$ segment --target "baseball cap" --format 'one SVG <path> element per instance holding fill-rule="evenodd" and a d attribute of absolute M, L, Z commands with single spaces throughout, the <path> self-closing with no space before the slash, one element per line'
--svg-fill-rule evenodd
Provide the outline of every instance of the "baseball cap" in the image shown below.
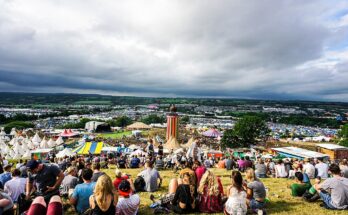
<path fill-rule="evenodd" d="M 126 180 L 122 180 L 118 188 L 118 191 L 121 196 L 129 196 L 129 195 L 131 191 L 130 182 Z"/>
<path fill-rule="evenodd" d="M 29 168 L 31 170 L 32 170 L 38 167 L 39 164 L 36 160 L 32 159 L 33 160 L 28 161 L 27 166 L 26 164 L 27 168 Z"/>

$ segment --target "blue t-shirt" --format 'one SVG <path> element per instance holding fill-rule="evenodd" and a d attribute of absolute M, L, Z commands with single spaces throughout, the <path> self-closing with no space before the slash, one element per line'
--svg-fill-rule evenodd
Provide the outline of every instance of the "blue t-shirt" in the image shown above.
<path fill-rule="evenodd" d="M 96 183 L 94 182 L 90 182 L 92 183 L 86 183 L 80 184 L 76 186 L 72 195 L 72 199 L 73 198 L 77 200 L 77 203 L 76 208 L 78 213 L 82 213 L 88 209 L 89 207 L 89 198 L 93 193 L 94 188 Z"/>
<path fill-rule="evenodd" d="M 1 174 L 0 175 L 0 187 L 3 189 L 4 186 L 7 181 L 11 180 L 12 177 L 10 172 L 5 172 Z"/>
<path fill-rule="evenodd" d="M 138 168 L 140 163 L 140 159 L 138 158 L 132 158 L 131 163 L 130 161 L 131 167 L 132 168 Z"/>
<path fill-rule="evenodd" d="M 303 173 L 303 182 L 305 183 L 309 183 L 310 185 L 310 180 L 307 174 L 305 173 Z"/>

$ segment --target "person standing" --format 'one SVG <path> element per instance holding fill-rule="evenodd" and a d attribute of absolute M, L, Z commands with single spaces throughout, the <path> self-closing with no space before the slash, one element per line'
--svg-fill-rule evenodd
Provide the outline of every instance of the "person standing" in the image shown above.
<path fill-rule="evenodd" d="M 159 156 L 163 156 L 164 155 L 163 152 L 163 144 L 164 143 L 160 142 L 158 148 L 158 154 Z"/>
<path fill-rule="evenodd" d="M 147 152 L 149 157 L 153 157 L 154 155 L 154 150 L 153 141 L 151 138 L 148 143 L 147 150 Z"/>

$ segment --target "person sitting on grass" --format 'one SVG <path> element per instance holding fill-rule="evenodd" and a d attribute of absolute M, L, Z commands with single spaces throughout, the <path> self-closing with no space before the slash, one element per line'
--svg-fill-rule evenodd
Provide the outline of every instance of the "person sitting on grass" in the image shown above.
<path fill-rule="evenodd" d="M 4 189 L 4 187 L 7 181 L 11 180 L 12 177 L 11 170 L 12 165 L 10 164 L 6 164 L 8 165 L 5 165 L 3 169 L 4 169 L 4 172 L 0 174 L 0 188 L 3 189 Z"/>
<path fill-rule="evenodd" d="M 165 164 L 162 158 L 162 156 L 157 156 L 157 158 L 155 162 L 155 166 L 157 170 L 161 170 L 165 168 L 164 167 Z"/>
<path fill-rule="evenodd" d="M 140 176 L 144 179 L 145 183 L 145 191 L 149 192 L 153 192 L 157 191 L 159 187 L 160 187 L 162 182 L 162 178 L 157 170 L 152 168 L 152 164 L 150 161 L 146 161 L 145 166 L 145 170 L 144 170 L 137 175 L 138 176 Z M 160 181 L 158 184 L 158 180 Z"/>
<path fill-rule="evenodd" d="M 130 168 L 139 168 L 140 163 L 140 159 L 136 156 L 138 155 L 133 155 L 131 160 L 130 163 Z"/>
<path fill-rule="evenodd" d="M 101 176 L 97 180 L 93 194 L 89 198 L 89 203 L 91 210 L 92 215 L 112 215 L 116 213 L 116 207 L 118 200 L 118 194 L 114 188 L 111 179 L 108 175 L 105 174 Z"/>
<path fill-rule="evenodd" d="M 261 159 L 263 158 L 259 158 L 257 162 L 257 164 L 255 164 L 255 173 L 258 179 L 259 178 L 266 178 L 267 176 L 267 166 L 265 165 L 263 160 Z"/>
<path fill-rule="evenodd" d="M 67 170 L 68 175 L 65 176 L 62 182 L 60 192 L 61 190 L 61 194 L 65 196 L 69 196 L 68 195 L 70 189 L 74 189 L 78 183 L 78 178 L 76 177 L 77 173 L 77 171 L 75 167 L 69 167 Z"/>
<path fill-rule="evenodd" d="M 283 159 L 279 159 L 277 163 L 277 165 L 275 165 L 275 177 L 278 178 L 287 178 L 288 174 L 288 172 L 286 172 L 286 169 L 284 164 L 282 160 Z"/>
<path fill-rule="evenodd" d="M 247 213 L 247 208 L 246 199 L 247 195 L 244 189 L 243 188 L 243 179 L 241 174 L 239 171 L 233 170 L 231 176 L 231 184 L 227 189 L 227 195 L 228 199 L 226 203 L 225 202 L 224 214 L 227 215 L 242 215 Z"/>
<path fill-rule="evenodd" d="M 220 178 L 214 175 L 214 174 L 211 170 L 207 170 L 202 177 L 198 189 L 198 193 L 200 194 L 199 211 L 203 213 L 215 213 L 222 212 L 223 208 L 222 198 L 224 197 L 223 188 Z"/>
<path fill-rule="evenodd" d="M 13 202 L 11 198 L 7 193 L 0 191 L 0 214 L 9 213 L 11 214 L 11 210 L 13 207 Z"/>
<path fill-rule="evenodd" d="M 171 208 L 174 213 L 183 214 L 193 212 L 194 208 L 196 207 L 195 202 L 195 200 L 196 190 L 191 187 L 193 186 L 190 186 L 190 174 L 186 172 L 183 176 L 182 180 L 182 184 L 178 185 L 178 186 L 174 195 L 174 197 L 171 203 Z"/>
<path fill-rule="evenodd" d="M 339 166 L 336 164 L 331 164 L 329 167 L 329 172 L 334 176 L 331 178 L 326 179 L 323 183 L 316 185 L 315 186 L 316 189 L 323 201 L 323 202 L 322 206 L 328 209 L 347 209 L 348 207 L 348 179 L 343 177 L 341 177 L 341 172 Z"/>
<path fill-rule="evenodd" d="M 320 184 L 321 180 L 322 179 L 318 176 L 315 180 L 315 184 L 307 191 L 306 192 L 303 196 L 304 200 L 309 202 L 313 202 L 319 199 L 320 199 L 320 197 L 318 193 L 315 188 L 316 185 Z"/>
<path fill-rule="evenodd" d="M 310 183 L 304 183 L 303 181 L 304 177 L 302 172 L 296 172 L 295 175 L 295 183 L 290 186 L 291 191 L 291 195 L 295 197 L 302 197 L 305 192 L 310 189 L 311 185 Z"/>
<path fill-rule="evenodd" d="M 122 174 L 122 172 L 118 169 L 116 169 L 115 172 L 116 177 L 114 181 L 113 180 L 113 184 L 115 188 L 115 190 L 118 190 L 118 188 L 120 184 L 123 180 L 127 180 L 129 179 L 128 175 L 124 174 Z"/>
<path fill-rule="evenodd" d="M 12 179 L 5 184 L 4 190 L 11 198 L 13 202 L 17 202 L 20 195 L 25 193 L 26 181 L 26 179 L 21 177 L 20 176 L 20 172 L 18 169 L 14 169 L 12 172 Z"/>
<path fill-rule="evenodd" d="M 266 205 L 265 198 L 266 200 L 266 190 L 264 184 L 257 178 L 253 169 L 249 167 L 246 171 L 246 182 L 247 182 L 244 186 L 244 187 L 247 192 L 247 204 L 251 210 L 255 211 L 259 214 L 263 214 L 264 213 L 264 209 Z"/>
<path fill-rule="evenodd" d="M 187 173 L 190 175 L 190 185 L 194 187 L 196 187 L 196 181 L 197 183 L 196 176 L 196 175 L 192 168 L 192 163 L 188 161 L 185 161 L 185 168 L 180 171 L 179 174 L 179 184 L 181 184 L 180 180 L 183 179 L 184 174 Z"/>
<path fill-rule="evenodd" d="M 83 184 L 78 184 L 75 188 L 71 197 L 70 198 L 70 203 L 75 206 L 78 213 L 79 214 L 83 214 L 89 207 L 89 198 L 93 193 L 94 188 L 96 183 L 91 181 L 92 176 L 94 172 L 90 169 L 86 168 L 82 170 L 82 178 L 84 182 Z"/>
<path fill-rule="evenodd" d="M 96 163 L 94 163 L 92 167 L 93 169 L 93 175 L 91 179 L 91 181 L 96 182 L 97 182 L 98 178 L 106 173 L 103 173 L 105 172 L 100 171 L 100 163 L 98 162 Z"/>
<path fill-rule="evenodd" d="M 195 172 L 196 178 L 196 184 L 200 184 L 201 179 L 204 174 L 206 171 L 207 170 L 205 166 L 200 163 L 200 162 L 196 160 L 196 162 L 195 160 L 192 168 Z"/>
<path fill-rule="evenodd" d="M 116 208 L 116 215 L 136 215 L 138 211 L 140 204 L 140 198 L 138 194 L 132 194 L 133 191 L 131 183 L 127 180 L 123 180 L 119 185 L 118 189 L 119 197 L 118 202 Z"/>

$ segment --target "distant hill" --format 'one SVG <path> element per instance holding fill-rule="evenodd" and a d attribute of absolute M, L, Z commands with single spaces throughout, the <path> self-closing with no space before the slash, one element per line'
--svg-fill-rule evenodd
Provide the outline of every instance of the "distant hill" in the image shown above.
<path fill-rule="evenodd" d="M 52 93 L 24 93 L 4 92 L 0 92 L 0 105 L 5 106 L 28 105 L 84 105 L 88 104 L 95 105 L 136 105 L 159 104 L 191 104 L 204 105 L 225 106 L 248 105 L 272 106 L 279 105 L 291 106 L 310 107 L 326 107 L 330 106 L 336 108 L 342 108 L 346 109 L 348 107 L 348 103 L 336 102 L 301 101 L 291 100 L 287 101 L 267 100 L 235 99 L 209 98 L 166 98 L 144 97 L 118 96 L 113 96 L 93 94 L 66 94 L 60 93 L 56 94 Z"/>

